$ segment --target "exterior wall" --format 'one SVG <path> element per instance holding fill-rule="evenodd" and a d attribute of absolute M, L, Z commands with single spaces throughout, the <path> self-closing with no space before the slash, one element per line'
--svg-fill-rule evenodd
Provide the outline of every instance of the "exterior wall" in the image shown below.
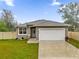
<path fill-rule="evenodd" d="M 30 38 L 30 34 L 31 36 L 30 31 L 30 27 L 34 27 L 32 26 L 31 26 L 27 27 L 26 31 L 27 29 L 27 34 L 25 35 L 18 35 L 18 28 L 16 29 L 16 33 L 17 33 L 16 37 L 20 38 L 24 37 L 25 38 Z M 54 27 L 50 26 L 52 27 L 49 26 L 47 27 L 36 27 L 36 39 L 39 39 L 39 28 L 66 28 L 64 27 L 60 27 L 62 26 L 58 27 Z M 65 31 L 67 32 L 67 26 Z M 65 36 L 67 36 L 67 33 L 65 33 Z"/>
<path fill-rule="evenodd" d="M 68 28 L 65 28 L 65 37 L 68 37 Z"/>
<path fill-rule="evenodd" d="M 0 39 L 16 39 L 16 34 L 18 33 L 14 32 L 0 32 Z"/>
<path fill-rule="evenodd" d="M 19 28 L 16 28 L 16 38 L 21 39 L 22 37 L 26 39 L 27 37 L 28 39 L 27 35 L 28 36 L 28 30 L 27 33 L 27 34 L 19 34 Z M 27 30 L 29 29 L 25 29 Z"/>
<path fill-rule="evenodd" d="M 31 26 L 30 26 L 26 28 L 27 34 L 25 35 L 21 34 L 21 35 L 18 34 L 19 30 L 19 28 L 16 29 L 17 34 L 17 38 L 21 39 L 22 37 L 26 39 L 31 37 L 29 36 L 31 35 L 30 32 L 30 27 L 33 27 Z"/>
<path fill-rule="evenodd" d="M 39 37 L 39 29 L 40 28 L 36 27 L 36 38 L 38 41 Z"/>
<path fill-rule="evenodd" d="M 28 27 L 27 30 L 27 37 L 30 38 L 30 27 Z"/>
<path fill-rule="evenodd" d="M 74 40 L 79 40 L 79 32 L 68 32 L 68 37 L 71 38 L 76 39 Z"/>

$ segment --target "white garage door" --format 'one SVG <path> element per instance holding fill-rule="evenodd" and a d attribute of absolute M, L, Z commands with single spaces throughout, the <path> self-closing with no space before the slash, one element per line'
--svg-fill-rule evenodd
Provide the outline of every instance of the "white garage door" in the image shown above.
<path fill-rule="evenodd" d="M 39 40 L 65 40 L 65 28 L 39 28 Z"/>

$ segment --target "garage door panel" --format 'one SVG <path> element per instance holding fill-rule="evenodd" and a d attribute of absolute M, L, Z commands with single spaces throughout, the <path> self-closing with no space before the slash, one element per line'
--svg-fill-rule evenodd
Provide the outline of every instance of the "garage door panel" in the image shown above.
<path fill-rule="evenodd" d="M 65 38 L 65 29 L 63 28 L 40 28 L 39 31 L 39 40 L 64 40 Z"/>

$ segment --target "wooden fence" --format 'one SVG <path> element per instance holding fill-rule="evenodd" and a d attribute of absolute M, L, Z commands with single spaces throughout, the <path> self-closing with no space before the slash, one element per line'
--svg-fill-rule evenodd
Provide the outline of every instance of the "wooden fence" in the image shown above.
<path fill-rule="evenodd" d="M 68 34 L 69 38 L 73 38 L 74 39 L 79 40 L 79 32 L 68 32 Z"/>
<path fill-rule="evenodd" d="M 15 32 L 0 32 L 0 39 L 15 39 L 17 35 L 17 33 Z M 68 34 L 69 38 L 73 38 L 74 39 L 79 40 L 79 32 L 68 32 Z"/>
<path fill-rule="evenodd" d="M 0 39 L 15 39 L 16 37 L 16 32 L 0 32 Z"/>

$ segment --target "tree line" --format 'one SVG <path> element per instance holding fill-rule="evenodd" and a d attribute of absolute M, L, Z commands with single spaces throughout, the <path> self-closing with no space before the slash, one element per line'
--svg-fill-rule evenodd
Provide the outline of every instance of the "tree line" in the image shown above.
<path fill-rule="evenodd" d="M 59 14 L 62 16 L 62 20 L 63 19 L 65 24 L 69 24 L 69 26 L 68 30 L 71 31 L 79 31 L 79 3 L 74 2 L 70 2 L 70 3 L 63 5 L 62 4 L 58 10 Z"/>
<path fill-rule="evenodd" d="M 1 13 L 0 22 L 0 32 L 15 31 L 16 29 L 16 25 L 17 23 L 14 19 L 14 17 L 11 11 L 9 10 L 3 9 Z"/>
<path fill-rule="evenodd" d="M 67 4 L 60 5 L 60 8 L 58 10 L 59 14 L 62 16 L 62 20 L 63 19 L 65 24 L 69 24 L 70 26 L 68 28 L 69 31 L 79 31 L 79 4 L 74 2 L 71 2 Z M 12 13 L 10 10 L 3 9 L 1 14 L 0 21 L 0 31 L 15 31 L 16 29 L 17 22 L 15 21 Z"/>

